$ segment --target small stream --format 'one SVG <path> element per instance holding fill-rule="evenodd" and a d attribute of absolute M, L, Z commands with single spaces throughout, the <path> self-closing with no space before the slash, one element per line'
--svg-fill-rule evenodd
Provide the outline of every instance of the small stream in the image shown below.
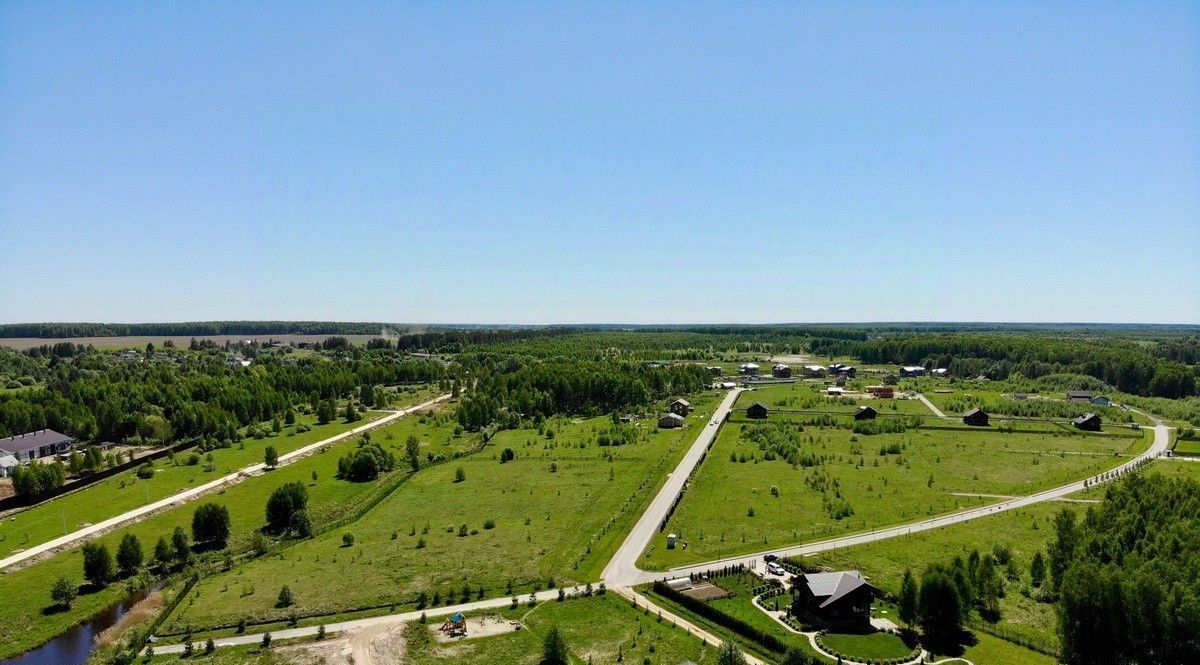
<path fill-rule="evenodd" d="M 158 587 L 152 586 L 136 592 L 121 602 L 104 609 L 85 621 L 70 628 L 39 647 L 19 656 L 0 660 L 0 665 L 85 665 L 94 647 L 94 640 L 101 632 L 117 623 L 129 609 L 155 591 Z"/>

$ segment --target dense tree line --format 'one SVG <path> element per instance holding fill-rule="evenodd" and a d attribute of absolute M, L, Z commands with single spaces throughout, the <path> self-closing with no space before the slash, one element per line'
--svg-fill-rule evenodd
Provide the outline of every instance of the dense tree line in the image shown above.
<path fill-rule="evenodd" d="M 0 338 L 34 337 L 42 338 L 141 336 L 187 336 L 297 334 L 320 335 L 378 335 L 382 330 L 398 328 L 395 324 L 360 322 L 274 321 L 204 321 L 200 322 L 157 323 L 24 323 L 0 325 Z"/>
<path fill-rule="evenodd" d="M 577 362 L 523 362 L 510 357 L 499 363 L 478 365 L 476 384 L 462 397 L 457 414 L 460 425 L 469 430 L 475 430 L 496 422 L 506 426 L 516 426 L 523 418 L 536 419 L 561 414 L 597 415 L 647 406 L 653 401 L 671 396 L 697 392 L 708 386 L 712 379 L 702 367 L 690 364 L 655 366 L 633 363 Z"/>
<path fill-rule="evenodd" d="M 1108 487 L 1104 503 L 1089 509 L 1078 526 L 1070 518 L 1060 518 L 1050 557 L 1051 579 L 1058 589 L 1064 662 L 1073 665 L 1170 665 L 1200 662 L 1200 482 L 1140 474 Z"/>
<path fill-rule="evenodd" d="M 1195 368 L 1158 357 L 1138 345 L 1118 340 L 1097 341 L 1014 335 L 981 335 L 969 334 L 880 336 L 857 345 L 855 353 L 866 363 L 917 365 L 948 367 L 955 376 L 985 375 L 993 379 L 1005 379 L 1014 374 L 1032 378 L 1059 373 L 1088 374 L 1124 392 L 1173 398 L 1196 394 L 1197 390 Z"/>
<path fill-rule="evenodd" d="M 83 440 L 125 441 L 135 437 L 163 441 L 175 438 L 210 437 L 219 440 L 235 439 L 237 428 L 285 416 L 298 403 L 309 403 L 315 408 L 324 402 L 359 391 L 364 384 L 394 384 L 438 381 L 447 374 L 443 364 L 386 351 L 366 351 L 357 347 L 350 355 L 335 360 L 319 355 L 285 363 L 276 356 L 265 356 L 250 367 L 229 367 L 222 352 L 172 352 L 176 362 L 120 362 L 111 354 L 92 351 L 66 359 L 54 356 L 44 360 L 46 369 L 44 386 L 0 395 L 0 437 L 45 428 L 57 430 Z"/>

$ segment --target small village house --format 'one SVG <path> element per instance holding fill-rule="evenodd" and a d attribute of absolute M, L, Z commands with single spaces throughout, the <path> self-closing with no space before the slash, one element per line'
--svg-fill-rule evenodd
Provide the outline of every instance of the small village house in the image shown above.
<path fill-rule="evenodd" d="M 1072 420 L 1074 427 L 1080 430 L 1097 432 L 1101 431 L 1102 420 L 1099 415 L 1092 413 L 1087 413 Z"/>
<path fill-rule="evenodd" d="M 859 407 L 857 411 L 854 412 L 853 417 L 856 420 L 868 420 L 875 419 L 878 414 L 877 410 L 870 406 L 863 405 Z"/>
<path fill-rule="evenodd" d="M 886 385 L 878 385 L 876 386 L 869 386 L 865 389 L 867 393 L 881 399 L 892 399 L 894 396 L 894 387 Z"/>
<path fill-rule="evenodd" d="M 669 406 L 669 412 L 684 417 L 688 416 L 692 410 L 692 406 L 688 400 L 684 399 L 675 399 Z"/>
<path fill-rule="evenodd" d="M 0 439 L 0 455 L 6 454 L 15 458 L 19 464 L 25 464 L 35 459 L 54 456 L 68 451 L 75 439 L 50 429 L 44 429 Z"/>
<path fill-rule="evenodd" d="M 818 365 L 804 365 L 804 376 L 807 378 L 820 378 L 826 376 L 827 372 L 825 367 Z"/>
<path fill-rule="evenodd" d="M 1111 399 L 1107 396 L 1097 395 L 1092 398 L 1090 402 L 1092 405 L 1107 407 L 1112 405 Z"/>
<path fill-rule="evenodd" d="M 963 423 L 970 426 L 987 426 L 989 423 L 989 416 L 986 412 L 979 408 L 973 408 L 965 413 L 962 418 Z"/>
<path fill-rule="evenodd" d="M 757 402 L 748 407 L 746 412 L 748 418 L 757 419 L 764 419 L 768 418 L 768 409 L 764 404 Z"/>
<path fill-rule="evenodd" d="M 787 365 L 782 363 L 778 363 L 772 366 L 772 373 L 775 378 L 790 378 L 792 375 L 792 369 Z"/>
<path fill-rule="evenodd" d="M 1090 403 L 1093 396 L 1090 391 L 1080 390 L 1071 390 L 1066 392 L 1066 399 L 1069 401 Z"/>
<path fill-rule="evenodd" d="M 906 378 L 921 377 L 925 376 L 927 372 L 925 368 L 920 366 L 904 366 L 899 369 L 899 373 L 902 378 Z"/>
<path fill-rule="evenodd" d="M 833 626 L 866 627 L 870 622 L 872 604 L 879 591 L 866 581 L 858 571 L 837 572 L 808 574 L 798 577 L 794 587 L 793 614 Z"/>
<path fill-rule="evenodd" d="M 759 374 L 760 366 L 754 363 L 744 363 L 739 368 L 739 373 L 748 376 L 756 376 Z"/>
<path fill-rule="evenodd" d="M 685 421 L 683 416 L 676 413 L 668 413 L 658 420 L 658 427 L 664 429 L 671 429 L 683 427 Z"/>

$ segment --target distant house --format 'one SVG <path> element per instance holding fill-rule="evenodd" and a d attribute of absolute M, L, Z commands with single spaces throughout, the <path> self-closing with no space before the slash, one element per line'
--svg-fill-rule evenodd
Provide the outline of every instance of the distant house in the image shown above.
<path fill-rule="evenodd" d="M 837 386 L 842 387 L 846 385 L 848 379 L 847 374 L 841 373 L 843 374 L 839 374 L 835 382 Z"/>
<path fill-rule="evenodd" d="M 887 385 L 880 385 L 878 386 L 869 386 L 865 389 L 867 393 L 881 399 L 890 399 L 894 397 L 894 387 Z"/>
<path fill-rule="evenodd" d="M 864 420 L 875 419 L 879 413 L 873 407 L 864 405 L 859 407 L 857 411 L 853 413 L 854 420 Z"/>
<path fill-rule="evenodd" d="M 804 574 L 794 586 L 793 614 L 810 617 L 828 624 L 866 626 L 870 621 L 871 605 L 878 593 L 877 589 L 867 582 L 858 571 Z"/>
<path fill-rule="evenodd" d="M 1066 391 L 1066 398 L 1068 401 L 1081 402 L 1086 402 L 1090 403 L 1093 397 L 1092 393 L 1090 391 L 1076 390 Z"/>
<path fill-rule="evenodd" d="M 758 375 L 760 367 L 754 363 L 744 363 L 739 368 L 739 373 L 748 376 L 754 376 Z"/>
<path fill-rule="evenodd" d="M 668 429 L 679 428 L 683 426 L 685 421 L 684 417 L 676 413 L 668 413 L 658 420 L 658 428 Z"/>
<path fill-rule="evenodd" d="M 54 456 L 68 451 L 74 440 L 70 437 L 53 430 L 44 429 L 36 431 L 0 439 L 0 455 L 9 455 L 15 458 L 20 465 L 38 458 Z"/>
<path fill-rule="evenodd" d="M 720 376 L 723 372 L 723 368 L 719 366 L 708 366 L 706 368 L 712 376 Z"/>
<path fill-rule="evenodd" d="M 13 470 L 20 464 L 13 455 L 6 453 L 0 453 L 0 478 L 12 476 Z"/>
<path fill-rule="evenodd" d="M 948 376 L 948 368 L 936 368 L 931 370 L 930 370 L 929 374 L 935 377 L 944 378 Z"/>
<path fill-rule="evenodd" d="M 1094 396 L 1090 401 L 1092 405 L 1108 407 L 1112 405 L 1112 402 L 1110 398 L 1106 396 Z"/>
<path fill-rule="evenodd" d="M 757 419 L 764 419 L 768 418 L 768 408 L 761 403 L 756 402 L 748 407 L 746 412 L 748 418 Z"/>
<path fill-rule="evenodd" d="M 989 423 L 989 416 L 986 412 L 979 408 L 973 408 L 963 415 L 962 420 L 964 424 L 972 426 L 987 426 Z"/>
<path fill-rule="evenodd" d="M 818 378 L 823 377 L 828 373 L 825 367 L 818 365 L 805 365 L 803 369 L 805 378 Z"/>
<path fill-rule="evenodd" d="M 833 397 L 839 397 L 843 396 L 845 392 L 842 387 L 833 386 L 829 386 L 826 390 L 826 395 Z"/>
<path fill-rule="evenodd" d="M 718 385 L 719 388 L 724 389 L 732 389 L 737 387 L 737 384 L 734 382 L 730 382 L 726 381 L 728 382 L 723 382 Z"/>
<path fill-rule="evenodd" d="M 227 365 L 234 368 L 241 367 L 246 367 L 252 364 L 252 361 L 241 356 L 237 355 L 227 359 Z"/>
<path fill-rule="evenodd" d="M 920 377 L 925 376 L 927 372 L 925 368 L 920 366 L 904 366 L 899 369 L 899 373 L 902 378 Z"/>
<path fill-rule="evenodd" d="M 893 373 L 889 373 L 884 375 L 883 380 L 884 385 L 893 386 L 897 384 L 900 378 L 895 374 Z"/>
<path fill-rule="evenodd" d="M 851 378 L 855 378 L 857 373 L 857 369 L 855 367 L 847 365 L 843 365 L 838 371 L 838 375 Z"/>
<path fill-rule="evenodd" d="M 1075 428 L 1085 431 L 1092 431 L 1096 432 L 1101 431 L 1101 417 L 1093 413 L 1087 413 L 1074 419 L 1073 424 Z"/>
<path fill-rule="evenodd" d="M 772 375 L 778 378 L 790 378 L 792 375 L 792 371 L 789 365 L 778 363 L 772 366 Z"/>
<path fill-rule="evenodd" d="M 688 400 L 682 399 L 676 399 L 670 404 L 668 409 L 671 413 L 686 417 L 692 410 L 692 406 Z"/>

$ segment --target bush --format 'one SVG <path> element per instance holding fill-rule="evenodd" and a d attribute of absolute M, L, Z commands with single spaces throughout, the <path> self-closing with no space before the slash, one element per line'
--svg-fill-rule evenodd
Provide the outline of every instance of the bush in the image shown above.
<path fill-rule="evenodd" d="M 228 509 L 223 505 L 212 503 L 204 503 L 196 508 L 193 515 L 192 526 L 193 540 L 198 543 L 223 543 L 228 540 L 230 532 L 230 518 Z"/>
<path fill-rule="evenodd" d="M 155 473 L 155 469 L 152 463 L 146 462 L 137 468 L 136 475 L 139 479 L 149 479 L 153 477 Z"/>
<path fill-rule="evenodd" d="M 305 509 L 307 504 L 307 490 L 298 480 L 282 485 L 273 492 L 266 505 L 266 516 L 268 529 L 276 533 L 282 533 L 288 529 L 294 513 Z"/>

